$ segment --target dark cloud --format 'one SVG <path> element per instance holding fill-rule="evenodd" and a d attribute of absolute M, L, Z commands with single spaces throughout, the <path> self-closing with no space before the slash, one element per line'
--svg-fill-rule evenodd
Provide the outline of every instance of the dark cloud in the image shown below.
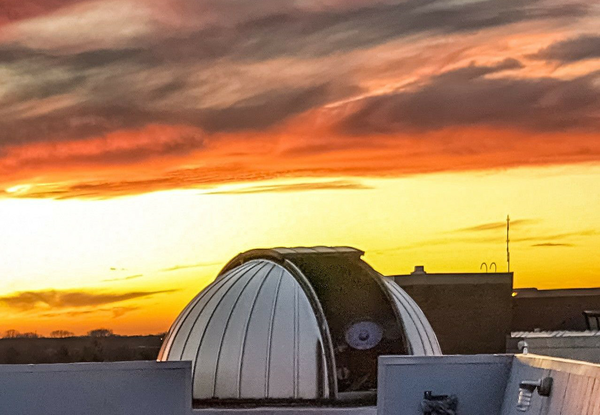
<path fill-rule="evenodd" d="M 62 200 L 75 198 L 90 199 L 101 199 L 124 196 L 162 190 L 192 188 L 205 189 L 209 190 L 216 185 L 235 183 L 270 180 L 285 177 L 303 177 L 314 176 L 314 172 L 310 169 L 290 169 L 256 170 L 251 167 L 241 164 L 225 165 L 215 168 L 198 168 L 182 169 L 139 180 L 96 181 L 35 186 L 23 192 L 11 193 L 0 191 L 0 197 L 39 199 L 51 199 Z M 336 180 L 323 183 L 308 183 L 277 185 L 261 185 L 252 187 L 248 189 L 234 192 L 239 193 L 253 193 L 306 191 L 326 189 L 351 190 L 369 189 L 369 187 L 359 182 L 346 180 Z M 231 193 L 227 192 L 214 191 L 213 194 Z M 325 171 L 321 173 L 331 175 L 331 172 Z"/>
<path fill-rule="evenodd" d="M 377 2 L 357 8 L 323 8 L 319 10 L 312 10 L 289 7 L 285 10 L 276 10 L 270 14 L 252 17 L 235 25 L 212 26 L 182 37 L 167 39 L 159 50 L 171 59 L 189 58 L 207 60 L 226 58 L 259 61 L 287 56 L 292 57 L 311 58 L 376 46 L 395 39 L 425 32 L 437 34 L 461 33 L 508 25 L 533 20 L 578 18 L 586 14 L 590 8 L 583 3 L 556 7 L 545 5 L 540 1 L 492 2 L 486 1 L 451 3 L 445 0 L 414 0 L 382 3 Z"/>
<path fill-rule="evenodd" d="M 124 196 L 162 190 L 189 188 L 211 187 L 217 184 L 273 179 L 286 174 L 286 171 L 263 172 L 248 169 L 244 166 L 236 165 L 226 165 L 216 168 L 201 168 L 181 169 L 152 177 L 136 180 L 93 181 L 87 182 L 79 182 L 74 184 L 46 185 L 35 187 L 24 193 L 10 194 L 0 191 L 0 196 L 22 198 L 47 198 L 60 200 L 73 198 L 100 199 Z M 301 175 L 301 170 L 296 175 Z"/>
<path fill-rule="evenodd" d="M 520 237 L 512 239 L 515 242 L 530 242 L 549 243 L 548 241 L 564 240 L 566 239 L 586 237 L 594 236 L 599 234 L 598 230 L 591 229 L 582 230 L 555 234 L 539 235 Z"/>
<path fill-rule="evenodd" d="M 343 119 L 338 128 L 349 134 L 390 133 L 412 131 L 427 131 L 459 126 L 482 126 L 521 129 L 544 132 L 584 131 L 595 132 L 600 128 L 600 73 L 595 72 L 569 80 L 550 78 L 519 78 L 500 76 L 486 77 L 491 74 L 500 75 L 503 71 L 520 68 L 520 64 L 513 60 L 507 60 L 492 66 L 472 65 L 435 76 L 428 82 L 396 93 L 368 98 L 352 106 L 355 110 Z"/>
<path fill-rule="evenodd" d="M 191 264 L 177 265 L 159 270 L 162 272 L 171 272 L 186 269 L 200 268 L 209 267 L 215 266 L 221 264 L 221 262 L 210 262 L 206 263 L 199 263 Z"/>
<path fill-rule="evenodd" d="M 41 306 L 55 309 L 68 308 L 88 307 L 114 303 L 134 299 L 142 298 L 160 294 L 173 292 L 176 290 L 149 291 L 118 293 L 99 293 L 83 291 L 71 291 L 45 290 L 43 291 L 33 291 L 21 292 L 0 297 L 0 303 L 12 308 L 23 310 L 30 310 Z"/>
<path fill-rule="evenodd" d="M 458 243 L 475 244 L 479 245 L 486 244 L 496 244 L 504 242 L 504 239 L 491 235 L 487 234 L 487 231 L 506 229 L 506 222 L 493 222 L 467 228 L 463 228 L 453 231 L 455 236 L 426 240 L 414 244 L 398 246 L 377 250 L 369 251 L 373 254 L 381 254 L 403 250 L 415 249 L 437 245 L 441 246 L 446 245 L 453 245 Z M 569 246 L 572 244 L 567 241 L 573 238 L 583 238 L 598 235 L 598 231 L 591 229 L 586 229 L 577 231 L 555 234 L 542 234 L 518 237 L 513 234 L 510 239 L 510 243 L 529 243 L 533 246 L 538 247 L 563 246 Z M 518 220 L 511 221 L 511 226 L 516 223 L 521 225 L 534 223 L 538 221 L 531 219 Z M 551 242 L 553 241 L 565 241 L 563 242 Z M 473 233 L 473 235 L 468 235 L 468 233 Z"/>
<path fill-rule="evenodd" d="M 46 14 L 67 6 L 80 2 L 87 1 L 85 0 L 0 0 L 0 25 L 34 17 Z"/>
<path fill-rule="evenodd" d="M 113 318 L 118 318 L 126 314 L 130 313 L 139 309 L 139 307 L 128 306 L 126 307 L 98 308 L 87 309 L 81 310 L 83 309 L 71 310 L 73 309 L 60 310 L 38 314 L 42 317 L 49 318 L 63 318 L 67 317 L 74 318 L 96 314 L 107 314 Z"/>
<path fill-rule="evenodd" d="M 541 50 L 530 57 L 551 61 L 556 61 L 562 63 L 569 63 L 592 59 L 600 58 L 600 36 L 588 34 L 555 43 Z"/>
<path fill-rule="evenodd" d="M 452 33 L 500 26 L 522 21 L 582 16 L 587 10 L 585 6 L 553 8 L 538 2 L 466 2 L 452 5 L 440 0 L 428 0 L 378 4 L 351 9 L 343 8 L 329 8 L 313 11 L 290 6 L 257 17 L 252 16 L 233 25 L 216 23 L 193 33 L 174 30 L 158 34 L 145 47 L 105 48 L 75 53 L 31 49 L 17 43 L 0 46 L 0 65 L 14 66 L 20 77 L 19 86 L 4 97 L 0 104 L 11 106 L 30 101 L 74 93 L 81 100 L 72 106 L 31 117 L 3 117 L 0 124 L 3 135 L 2 145 L 25 143 L 36 141 L 61 141 L 95 136 L 124 128 L 139 128 L 151 123 L 183 123 L 212 131 L 260 130 L 276 124 L 293 115 L 357 93 L 359 88 L 342 79 L 327 79 L 294 88 L 275 85 L 223 107 L 207 105 L 197 102 L 193 105 L 182 104 L 171 109 L 160 105 L 166 98 L 193 88 L 194 65 L 201 64 L 207 67 L 223 65 L 242 59 L 260 61 L 286 56 L 303 58 L 328 55 L 386 43 L 390 40 L 420 32 Z M 59 6 L 56 0 L 45 7 L 41 1 L 29 1 L 24 7 L 41 8 Z M 162 69 L 172 71 L 173 80 L 159 80 L 154 74 Z M 139 73 L 153 80 L 142 85 L 128 80 Z M 242 77 L 231 82 L 243 83 L 248 81 Z"/>
<path fill-rule="evenodd" d="M 342 180 L 335 180 L 337 181 L 282 184 L 265 185 L 245 187 L 239 189 L 225 190 L 220 190 L 208 192 L 207 194 L 221 194 L 230 195 L 265 193 L 298 192 L 320 190 L 363 190 L 372 189 L 372 188 L 356 181 Z"/>
<path fill-rule="evenodd" d="M 488 231 L 493 230 L 506 229 L 507 223 L 505 222 L 491 222 L 464 228 L 458 229 L 451 232 L 473 232 Z M 539 221 L 532 219 L 519 219 L 515 220 L 510 220 L 510 227 L 520 227 L 523 225 L 531 225 Z"/>
<path fill-rule="evenodd" d="M 478 33 L 485 38 L 486 30 L 524 22 L 539 23 L 555 18 L 566 25 L 591 14 L 594 9 L 582 2 L 558 7 L 541 0 L 504 2 L 427 0 L 356 2 L 332 5 L 287 1 L 251 2 L 169 0 L 170 19 L 148 17 L 143 34 L 134 39 L 97 41 L 92 35 L 88 43 L 66 48 L 74 33 L 62 33 L 59 39 L 35 42 L 17 30 L 0 45 L 0 70 L 8 76 L 0 103 L 0 175 L 13 181 L 44 176 L 45 171 L 109 168 L 163 158 L 197 155 L 216 139 L 228 140 L 235 133 L 249 141 L 259 136 L 244 133 L 280 134 L 287 121 L 304 113 L 309 121 L 316 109 L 338 110 L 340 102 L 349 102 L 347 115 L 329 131 L 315 131 L 311 140 L 298 139 L 308 145 L 285 146 L 274 156 L 291 158 L 348 149 L 379 149 L 380 142 L 371 133 L 424 132 L 457 126 L 481 126 L 553 132 L 598 131 L 598 73 L 569 80 L 511 77 L 523 64 L 511 58 L 494 65 L 473 65 L 441 74 L 397 92 L 354 101 L 387 77 L 397 76 L 388 58 L 365 65 L 360 56 L 345 53 L 374 47 L 403 38 L 440 41 L 446 35 Z M 225 165 L 223 176 L 210 169 L 171 173 L 141 179 L 99 180 L 32 190 L 27 197 L 104 197 L 156 190 L 230 182 L 240 178 L 253 180 L 279 177 L 286 172 L 262 172 L 248 164 L 234 168 Z M 130 133 L 156 125 L 194 129 L 168 140 L 142 140 Z M 29 0 L 23 3 L 24 18 L 44 13 L 71 2 Z M 105 145 L 98 143 L 114 132 L 126 132 L 117 140 L 124 145 Z M 309 169 L 311 173 L 333 171 L 325 164 Z M 470 140 L 464 139 L 465 151 L 480 152 Z M 398 79 L 408 75 L 398 55 Z M 30 143 L 49 143 L 47 148 L 27 150 Z M 597 159 L 594 148 L 584 150 L 592 154 L 576 160 Z M 0 4 L 16 8 L 17 0 L 0 0 Z M 164 7 L 148 3 L 149 15 Z M 439 68 L 447 66 L 450 57 L 441 55 Z M 85 151 L 71 151 L 61 145 L 72 144 Z M 447 166 L 427 166 L 426 171 L 445 170 Z M 373 164 L 370 171 L 378 175 L 381 164 Z M 296 178 L 303 167 L 290 169 Z M 474 46 L 466 39 L 463 51 Z M 87 151 L 85 142 L 95 140 Z M 312 134 L 308 127 L 302 134 Z M 36 29 L 32 21 L 28 30 Z"/>
<path fill-rule="evenodd" d="M 199 127 L 212 132 L 247 130 L 261 130 L 272 126 L 291 116 L 324 104 L 335 97 L 329 85 L 317 85 L 312 87 L 292 89 L 288 88 L 271 90 L 241 101 L 227 108 L 202 111 L 199 115 Z M 358 88 L 349 88 L 348 92 L 356 92 Z"/>
<path fill-rule="evenodd" d="M 320 106 L 339 96 L 340 88 L 322 84 L 303 88 L 275 88 L 259 92 L 249 98 L 244 99 L 224 108 L 215 108 L 158 110 L 144 107 L 142 98 L 125 98 L 119 103 L 83 103 L 74 108 L 70 107 L 33 118 L 8 118 L 0 119 L 0 128 L 3 134 L 0 146 L 19 145 L 36 142 L 52 142 L 71 141 L 104 135 L 114 131 L 142 128 L 150 124 L 175 125 L 184 125 L 197 127 L 207 132 L 233 132 L 247 130 L 263 130 L 271 127 L 294 115 L 309 109 Z M 99 161 L 103 162 L 110 160 L 117 162 L 141 160 L 152 156 L 185 153 L 202 147 L 204 141 L 203 137 L 188 136 L 167 144 L 163 148 L 152 145 L 147 148 L 139 148 L 130 150 L 116 149 L 113 154 L 104 154 Z M 184 87 L 176 83 L 162 85 L 149 93 L 156 94 L 159 89 L 175 90 Z M 357 88 L 348 86 L 344 93 L 356 92 Z M 41 89 L 60 88 L 55 84 L 49 84 Z M 85 162 L 94 162 L 94 156 L 90 156 Z M 152 100 L 146 99 L 146 103 Z"/>
<path fill-rule="evenodd" d="M 136 279 L 143 277 L 143 274 L 135 274 L 137 275 L 126 276 L 128 277 L 116 278 L 107 279 L 101 280 L 104 282 L 108 282 L 125 281 L 129 280 Z"/>
<path fill-rule="evenodd" d="M 138 48 L 97 49 L 70 54 L 58 51 L 38 49 L 33 49 L 18 43 L 9 43 L 0 45 L 0 64 L 7 66 L 17 64 L 22 65 L 26 63 L 32 64 L 39 63 L 46 65 L 51 65 L 66 70 L 71 70 L 81 72 L 93 69 L 101 69 L 107 66 L 126 63 L 135 63 L 141 65 L 154 65 L 162 63 L 149 50 Z M 30 70 L 37 69 L 33 66 L 24 69 Z"/>
<path fill-rule="evenodd" d="M 555 243 L 547 242 L 545 243 L 541 243 L 530 245 L 533 247 L 571 247 L 575 246 L 573 244 L 565 243 Z"/>

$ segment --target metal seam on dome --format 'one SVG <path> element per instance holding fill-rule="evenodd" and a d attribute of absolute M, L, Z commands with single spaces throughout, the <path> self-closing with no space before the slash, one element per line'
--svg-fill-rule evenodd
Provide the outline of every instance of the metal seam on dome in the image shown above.
<path fill-rule="evenodd" d="M 171 348 L 176 336 L 184 322 L 191 312 L 195 307 L 197 303 L 205 294 L 205 290 L 201 290 L 188 304 L 184 309 L 179 315 L 171 327 L 166 337 L 166 341 L 164 342 L 160 352 L 159 353 L 159 361 L 162 357 L 163 353 L 167 353 L 166 359 L 168 359 L 168 355 L 170 354 Z"/>
<path fill-rule="evenodd" d="M 436 348 L 433 344 L 431 340 L 430 331 L 428 327 L 424 324 L 423 319 L 426 316 L 420 316 L 417 310 L 413 306 L 414 300 L 408 296 L 408 294 L 403 290 L 394 282 L 388 282 L 388 283 L 392 288 L 404 301 L 400 301 L 404 306 L 410 308 L 406 310 L 416 326 L 419 325 L 421 326 L 423 330 L 417 330 L 418 337 L 419 337 L 423 345 L 424 352 L 427 354 L 427 345 L 424 340 L 423 336 L 424 336 L 429 346 L 429 350 L 432 354 L 436 352 Z"/>
<path fill-rule="evenodd" d="M 294 286 L 294 346 L 293 357 L 294 361 L 293 376 L 293 382 L 294 398 L 297 398 L 299 394 L 299 384 L 298 386 L 299 369 L 298 367 L 299 363 L 298 359 L 299 353 L 299 309 L 298 300 L 299 298 L 298 293 L 299 285 L 296 283 Z"/>
<path fill-rule="evenodd" d="M 404 300 L 403 302 L 409 309 L 409 313 L 416 326 L 420 326 L 423 330 L 417 330 L 417 333 L 423 344 L 425 354 L 434 353 L 435 349 L 431 341 L 428 328 L 425 324 L 423 320 L 424 316 L 419 315 L 418 311 L 414 307 L 413 301 L 404 290 L 392 283 L 392 285 L 398 294 Z"/>
<path fill-rule="evenodd" d="M 412 298 L 403 290 L 399 288 L 399 292 L 405 299 L 407 304 L 411 308 L 419 323 L 423 327 L 423 332 L 419 331 L 421 337 L 425 336 L 429 344 L 431 353 L 436 353 L 436 348 L 433 344 L 429 327 L 424 323 L 424 318 L 426 321 L 426 317 L 420 308 L 417 308 L 416 304 Z"/>
<path fill-rule="evenodd" d="M 247 341 L 249 324 L 251 319 L 259 296 L 271 272 L 277 268 L 276 264 L 273 263 L 272 268 L 268 271 L 260 285 L 255 295 L 250 309 L 249 314 L 244 327 L 244 336 L 241 347 L 240 352 L 240 356 L 238 366 L 238 373 L 236 389 L 237 389 L 238 397 L 239 399 L 241 396 L 241 381 L 243 369 L 243 363 L 246 343 Z"/>
<path fill-rule="evenodd" d="M 201 295 L 197 296 L 197 300 L 193 304 L 188 313 L 182 321 L 180 327 L 178 327 L 177 332 L 173 337 L 173 344 L 176 336 L 181 329 L 183 325 L 185 320 L 192 315 L 193 311 L 199 306 L 204 298 L 210 294 L 210 298 L 203 304 L 202 308 L 198 313 L 198 315 L 194 318 L 194 322 L 191 326 L 190 330 L 187 334 L 183 343 L 181 347 L 180 355 L 179 359 L 182 359 L 185 350 L 195 324 L 204 309 L 210 301 L 223 285 L 230 281 L 235 273 L 231 273 L 233 274 L 225 278 L 220 281 L 214 281 L 205 289 L 201 291 Z"/>
<path fill-rule="evenodd" d="M 215 365 L 212 392 L 213 398 L 216 394 L 216 388 L 218 377 L 220 363 L 223 346 L 224 339 L 232 317 L 240 299 L 243 295 L 246 289 L 250 283 L 259 273 L 262 270 L 269 264 L 264 263 L 250 276 L 246 277 L 246 282 L 238 294 L 237 297 L 232 306 L 226 321 L 221 337 L 219 344 L 217 356 L 217 360 Z"/>
<path fill-rule="evenodd" d="M 162 345 L 157 359 L 159 361 L 163 359 L 163 355 L 166 354 L 165 359 L 168 359 L 168 355 L 170 352 L 171 346 L 174 340 L 176 333 L 179 331 L 180 327 L 192 308 L 193 308 L 197 300 L 202 294 L 204 290 L 202 290 L 190 301 L 184 309 L 178 316 L 175 321 L 170 328 L 165 337 L 165 340 Z"/>
<path fill-rule="evenodd" d="M 269 391 L 271 360 L 272 337 L 272 333 L 274 321 L 275 313 L 276 306 L 278 301 L 279 293 L 282 282 L 285 269 L 282 268 L 279 278 L 276 290 L 271 311 L 270 321 L 268 331 L 268 343 L 266 360 L 265 371 L 265 392 L 264 396 L 268 398 L 269 396 Z"/>
<path fill-rule="evenodd" d="M 208 304 L 226 283 L 232 280 L 234 276 L 246 270 L 245 268 L 253 269 L 248 266 L 246 267 L 240 267 L 240 269 L 223 278 L 219 281 L 215 281 L 204 290 L 202 291 L 207 293 L 207 296 L 210 292 L 210 297 L 204 304 L 196 317 L 195 317 L 190 329 L 182 346 L 179 360 L 181 360 L 194 327 Z M 202 296 L 194 306 L 194 309 L 199 305 L 204 296 Z"/>
<path fill-rule="evenodd" d="M 200 345 L 197 349 L 194 358 L 193 362 L 192 375 L 192 380 L 195 381 L 196 375 L 196 370 L 198 365 L 198 361 L 202 343 L 207 330 L 209 324 L 207 324 L 202 331 L 202 336 L 201 334 L 200 340 L 198 344 Z M 241 280 L 239 279 L 235 282 L 229 287 L 228 287 L 224 295 L 221 296 L 215 307 L 212 311 L 208 320 L 210 322 L 216 311 L 228 292 Z M 252 264 L 248 271 L 253 269 L 258 264 Z M 192 327 L 194 327 L 196 323 L 198 318 L 197 318 Z M 195 384 L 191 386 L 194 390 Z M 221 290 L 219 288 L 215 293 Z M 198 317 L 203 313 L 201 312 Z"/>
<path fill-rule="evenodd" d="M 397 302 L 405 311 L 408 318 L 414 325 L 417 332 L 418 332 L 418 328 L 416 323 L 413 318 L 410 311 L 407 306 L 401 298 L 396 297 Z M 406 336 L 412 350 L 411 351 L 414 355 L 415 351 L 415 347 L 413 345 L 413 340 L 415 336 L 410 335 L 410 334 L 406 328 Z M 426 346 L 423 340 L 420 335 L 416 336 L 420 342 L 422 347 L 423 353 L 426 353 Z M 391 286 L 391 289 L 396 293 L 396 287 Z M 403 318 L 404 320 L 404 315 Z"/>
<path fill-rule="evenodd" d="M 179 316 L 175 322 L 172 328 L 172 332 L 167 336 L 167 340 L 165 343 L 165 347 L 164 351 L 166 354 L 166 359 L 168 359 L 171 352 L 172 347 L 179 332 L 185 321 L 203 298 L 211 292 L 216 284 L 213 282 L 205 289 L 201 291 L 197 294 Z M 182 356 L 187 342 L 187 337 L 185 343 L 183 343 L 179 360 Z"/>

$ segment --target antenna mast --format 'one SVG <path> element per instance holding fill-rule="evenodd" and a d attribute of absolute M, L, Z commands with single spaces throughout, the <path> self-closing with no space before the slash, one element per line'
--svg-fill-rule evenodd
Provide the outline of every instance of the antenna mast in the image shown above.
<path fill-rule="evenodd" d="M 508 215 L 507 214 L 506 224 L 507 222 L 506 231 L 506 240 L 507 260 L 507 272 L 510 272 L 510 260 L 509 241 L 509 229 L 510 219 Z"/>

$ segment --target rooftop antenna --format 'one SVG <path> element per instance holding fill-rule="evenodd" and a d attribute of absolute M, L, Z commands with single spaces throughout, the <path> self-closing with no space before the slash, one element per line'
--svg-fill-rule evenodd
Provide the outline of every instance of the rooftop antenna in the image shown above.
<path fill-rule="evenodd" d="M 510 272 L 510 260 L 509 241 L 509 231 L 510 219 L 509 215 L 507 215 L 506 224 L 506 240 L 507 260 L 507 272 Z"/>

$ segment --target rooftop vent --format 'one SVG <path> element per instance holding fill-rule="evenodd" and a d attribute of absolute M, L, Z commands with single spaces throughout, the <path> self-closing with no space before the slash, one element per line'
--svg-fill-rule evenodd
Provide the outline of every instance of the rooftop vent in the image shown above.
<path fill-rule="evenodd" d="M 363 252 L 353 248 L 316 247 L 308 248 L 253 250 L 239 255 L 229 262 L 213 282 L 196 296 L 175 321 L 165 339 L 158 360 L 191 360 L 193 365 L 193 396 L 196 402 L 208 404 L 248 401 L 260 402 L 339 401 L 374 395 L 377 385 L 377 356 L 386 354 L 441 355 L 437 338 L 423 313 L 412 299 L 394 282 L 383 277 L 361 259 Z"/>
<path fill-rule="evenodd" d="M 426 274 L 426 271 L 424 270 L 424 266 L 420 265 L 419 266 L 415 266 L 415 268 L 411 275 L 419 275 Z"/>

